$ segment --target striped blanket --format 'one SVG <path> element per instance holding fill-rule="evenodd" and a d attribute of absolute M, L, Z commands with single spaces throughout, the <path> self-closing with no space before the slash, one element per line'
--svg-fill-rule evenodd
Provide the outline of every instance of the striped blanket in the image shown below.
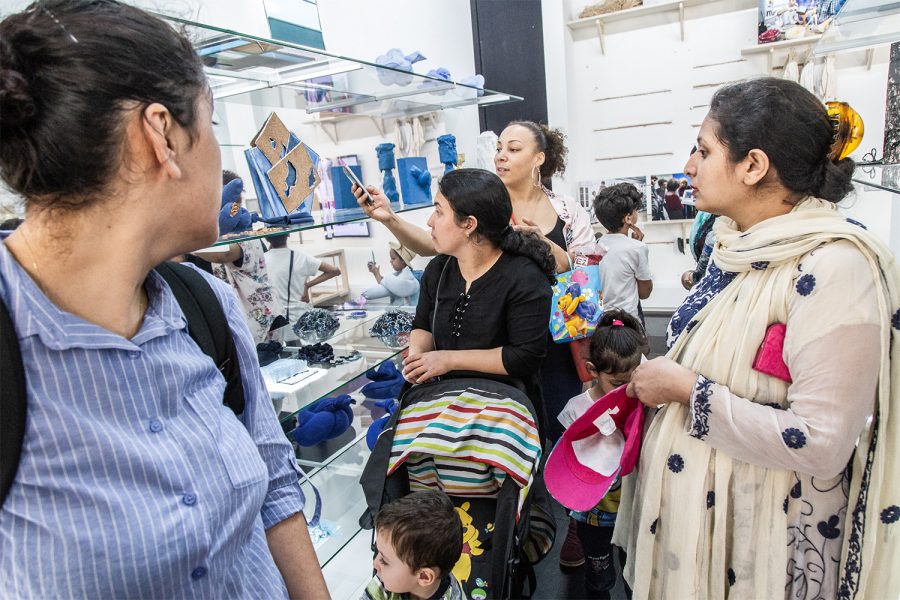
<path fill-rule="evenodd" d="M 396 426 L 388 469 L 389 476 L 401 465 L 406 464 L 411 490 L 439 489 L 452 496 L 495 497 L 508 476 L 520 487 L 517 510 L 518 515 L 529 492 L 541 454 L 541 445 L 533 415 L 524 405 L 498 393 L 468 387 L 463 389 L 439 392 L 435 397 L 417 402 L 402 411 Z"/>

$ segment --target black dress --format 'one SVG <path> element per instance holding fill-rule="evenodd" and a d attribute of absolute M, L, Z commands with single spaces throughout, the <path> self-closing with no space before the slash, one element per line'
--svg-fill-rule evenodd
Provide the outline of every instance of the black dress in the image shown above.
<path fill-rule="evenodd" d="M 546 352 L 547 325 L 552 293 L 547 278 L 535 262 L 526 257 L 503 253 L 491 268 L 472 283 L 467 294 L 457 259 L 441 254 L 430 261 L 423 274 L 413 328 L 432 332 L 436 350 L 466 350 L 502 348 L 502 362 L 509 376 L 467 371 L 452 371 L 443 377 L 482 377 L 506 382 L 523 387 L 540 415 L 542 401 L 538 374 Z"/>
<path fill-rule="evenodd" d="M 549 311 L 545 316 L 544 328 L 546 337 L 547 353 L 541 373 L 541 380 L 545 411 L 543 433 L 554 444 L 562 434 L 564 430 L 557 417 L 564 407 L 568 400 L 582 392 L 582 383 L 578 375 L 568 344 L 556 344 L 549 332 Z M 565 250 L 567 246 L 563 232 L 564 222 L 558 217 L 554 229 L 545 236 Z"/>

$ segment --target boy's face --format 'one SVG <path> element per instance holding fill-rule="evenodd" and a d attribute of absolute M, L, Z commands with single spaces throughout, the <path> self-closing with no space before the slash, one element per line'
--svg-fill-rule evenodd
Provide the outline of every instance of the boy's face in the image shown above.
<path fill-rule="evenodd" d="M 418 574 L 413 572 L 410 567 L 398 558 L 390 539 L 389 532 L 376 531 L 376 547 L 378 551 L 374 560 L 374 568 L 385 589 L 396 594 L 412 593 L 420 589 L 422 582 L 420 581 L 422 572 L 429 569 L 420 569 Z"/>

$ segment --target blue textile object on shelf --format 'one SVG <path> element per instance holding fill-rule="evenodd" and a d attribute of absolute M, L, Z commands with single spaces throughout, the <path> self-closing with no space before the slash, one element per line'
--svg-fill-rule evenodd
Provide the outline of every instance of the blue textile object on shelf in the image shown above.
<path fill-rule="evenodd" d="M 397 402 L 393 399 L 380 400 L 375 402 L 375 406 L 385 408 L 386 414 L 372 422 L 367 431 L 366 438 L 366 444 L 370 451 L 374 448 L 374 446 L 384 427 L 390 419 L 397 407 Z"/>
<path fill-rule="evenodd" d="M 389 85 L 393 84 L 402 86 L 407 85 L 412 82 L 413 77 L 400 71 L 412 72 L 412 64 L 427 58 L 418 51 L 405 55 L 399 48 L 392 48 L 384 54 L 377 57 L 374 63 L 397 70 L 378 69 L 377 74 L 380 82 L 385 85 Z"/>
<path fill-rule="evenodd" d="M 326 398 L 320 400 L 298 414 L 298 424 L 292 433 L 292 437 L 300 446 L 312 446 L 337 437 L 344 433 L 349 427 L 353 419 L 353 413 L 350 406 L 357 402 L 348 395 L 344 394 L 336 397 Z"/>
<path fill-rule="evenodd" d="M 250 212 L 241 206 L 233 216 L 231 214 L 233 203 L 239 200 L 243 189 L 243 184 L 242 180 L 238 178 L 231 181 L 223 187 L 221 199 L 221 206 L 218 219 L 220 235 L 246 231 L 252 228 L 252 223 L 260 220 L 259 215 Z"/>
<path fill-rule="evenodd" d="M 439 68 L 430 70 L 427 72 L 427 76 L 446 81 L 451 81 L 451 73 L 446 68 L 440 67 Z"/>
<path fill-rule="evenodd" d="M 452 134 L 446 134 L 438 137 L 437 139 L 440 162 L 445 165 L 445 174 L 455 169 L 458 161 L 458 155 L 456 145 L 456 137 Z"/>
<path fill-rule="evenodd" d="M 405 381 L 402 374 L 391 361 L 387 361 L 379 365 L 378 369 L 369 369 L 366 373 L 366 377 L 372 381 L 364 386 L 361 391 L 365 397 L 373 399 L 382 399 L 397 398 Z"/>
<path fill-rule="evenodd" d="M 251 213 L 241 206 L 238 211 L 233 217 L 230 213 L 231 205 L 220 208 L 219 217 L 219 231 L 220 235 L 247 231 L 252 228 L 252 223 L 259 220 L 259 216 L 255 213 Z"/>
<path fill-rule="evenodd" d="M 391 202 L 395 202 L 399 200 L 399 193 L 393 171 L 396 167 L 396 162 L 394 152 L 394 144 L 390 143 L 382 143 L 375 148 L 379 164 L 379 170 L 383 172 L 384 176 L 382 188 L 385 194 Z"/>
<path fill-rule="evenodd" d="M 293 213 L 288 213 L 277 192 L 269 180 L 267 174 L 273 166 L 260 149 L 254 147 L 244 151 L 245 157 L 248 163 L 252 182 L 257 195 L 261 215 L 264 222 L 271 224 L 292 224 L 312 222 L 311 209 L 314 194 L 310 194 Z M 300 139 L 292 132 L 286 151 L 290 152 L 294 147 L 300 144 Z M 314 166 L 318 165 L 319 155 L 307 146 L 309 157 Z"/>
<path fill-rule="evenodd" d="M 431 193 L 431 175 L 428 169 L 427 162 L 424 157 L 409 157 L 397 159 L 398 169 L 398 177 L 400 181 L 401 192 L 404 205 L 430 204 L 432 200 Z"/>
<path fill-rule="evenodd" d="M 457 82 L 463 85 L 474 87 L 478 89 L 477 94 L 479 97 L 484 95 L 484 86 L 485 80 L 483 76 L 479 74 L 476 74 Z"/>
<path fill-rule="evenodd" d="M 352 193 L 352 183 L 344 172 L 344 166 L 332 166 L 331 173 L 333 185 L 334 205 L 336 209 L 358 209 L 359 206 L 355 197 Z M 361 167 L 357 165 L 348 166 L 363 183 Z"/>
<path fill-rule="evenodd" d="M 451 82 L 451 75 L 450 71 L 440 66 L 439 68 L 430 70 L 425 75 L 440 81 L 436 81 L 432 79 L 426 79 L 418 86 L 423 89 L 443 86 L 443 82 Z M 439 89 L 431 92 L 438 95 L 443 95 L 449 90 L 445 89 Z"/>
<path fill-rule="evenodd" d="M 240 199 L 240 196 L 244 188 L 243 179 L 237 178 L 232 180 L 223 186 L 221 197 L 221 207 L 229 206 Z"/>

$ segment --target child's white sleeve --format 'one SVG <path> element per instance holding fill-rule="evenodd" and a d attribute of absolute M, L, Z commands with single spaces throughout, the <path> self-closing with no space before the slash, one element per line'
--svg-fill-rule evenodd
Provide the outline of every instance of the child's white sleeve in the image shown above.
<path fill-rule="evenodd" d="M 573 423 L 589 409 L 594 401 L 590 396 L 589 392 L 585 392 L 570 399 L 560 413 L 557 418 L 564 428 L 568 428 Z"/>
<path fill-rule="evenodd" d="M 642 243 L 637 249 L 637 265 L 635 271 L 635 278 L 640 281 L 645 281 L 652 280 L 653 276 L 650 268 L 649 253 L 649 247 L 645 244 Z"/>

